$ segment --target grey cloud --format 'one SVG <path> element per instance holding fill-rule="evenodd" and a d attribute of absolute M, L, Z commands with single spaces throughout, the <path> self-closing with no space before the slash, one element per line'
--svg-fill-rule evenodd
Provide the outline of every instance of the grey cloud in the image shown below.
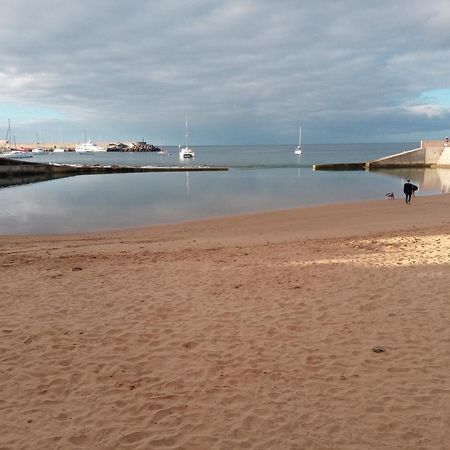
<path fill-rule="evenodd" d="M 162 127 L 172 144 L 182 141 L 184 115 L 190 116 L 193 143 L 246 143 L 295 142 L 298 124 L 302 123 L 309 141 L 414 139 L 444 132 L 449 113 L 444 110 L 439 121 L 414 108 L 422 91 L 448 87 L 450 13 L 445 0 L 360 2 L 356 0 L 294 1 L 247 0 L 143 1 L 114 2 L 105 0 L 93 2 L 83 0 L 75 2 L 8 0 L 0 21 L 0 82 L 0 99 L 5 103 L 52 108 L 63 115 L 59 120 L 23 120 L 17 125 L 24 130 L 38 126 L 56 135 L 61 127 L 76 136 L 84 127 L 111 139 L 123 138 L 123 134 L 142 136 Z M 0 108 L 0 119 L 7 120 Z M 25 32 L 16 33 L 19 25 Z"/>

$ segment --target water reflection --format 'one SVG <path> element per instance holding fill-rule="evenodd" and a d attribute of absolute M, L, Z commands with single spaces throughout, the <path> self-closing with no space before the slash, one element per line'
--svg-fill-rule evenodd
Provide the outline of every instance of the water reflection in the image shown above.
<path fill-rule="evenodd" d="M 450 193 L 450 168 L 396 168 L 394 169 L 371 169 L 372 172 L 389 176 L 399 178 L 403 181 L 407 179 L 411 179 L 413 183 L 417 184 L 420 190 L 424 190 L 437 191 L 443 193 Z"/>
<path fill-rule="evenodd" d="M 47 181 L 57 179 L 69 177 L 75 175 L 71 174 L 60 174 L 54 173 L 56 174 L 40 174 L 21 176 L 12 176 L 0 177 L 0 188 L 2 188 L 21 185 Z"/>
<path fill-rule="evenodd" d="M 68 233 L 144 226 L 211 217 L 329 203 L 347 202 L 371 199 L 384 199 L 387 191 L 402 195 L 404 179 L 410 178 L 420 187 L 419 196 L 450 191 L 450 169 L 420 169 L 410 168 L 369 171 L 331 172 L 316 172 L 309 168 L 285 168 L 235 169 L 228 172 L 203 172 L 143 173 L 76 176 L 32 184 L 11 186 L 0 190 L 0 234 L 53 233 Z"/>

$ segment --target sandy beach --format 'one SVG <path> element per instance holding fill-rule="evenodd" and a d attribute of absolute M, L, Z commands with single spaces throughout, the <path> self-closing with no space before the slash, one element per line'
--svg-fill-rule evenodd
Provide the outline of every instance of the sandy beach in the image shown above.
<path fill-rule="evenodd" d="M 0 236 L 1 297 L 0 334 L 0 450 L 15 449 L 447 449 L 450 435 L 450 195 L 415 198 L 410 206 L 400 199 L 311 207 L 115 232 L 49 236 Z"/>

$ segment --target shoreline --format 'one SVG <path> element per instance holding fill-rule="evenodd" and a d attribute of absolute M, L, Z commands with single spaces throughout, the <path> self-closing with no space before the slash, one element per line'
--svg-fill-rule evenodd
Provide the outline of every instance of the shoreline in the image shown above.
<path fill-rule="evenodd" d="M 247 449 L 327 448 L 364 449 L 389 448 L 445 448 L 448 440 L 447 419 L 450 412 L 449 356 L 450 198 L 449 194 L 415 198 L 409 206 L 401 199 L 314 206 L 127 230 L 60 235 L 0 236 L 0 265 L 3 277 L 0 325 L 2 351 L 0 357 L 0 404 L 4 413 L 0 422 L 0 448 L 120 448 Z M 372 351 L 380 345 L 385 352 Z"/>
<path fill-rule="evenodd" d="M 222 233 L 226 235 L 226 228 L 229 224 L 234 223 L 238 233 L 251 234 L 253 230 L 247 228 L 257 225 L 259 230 L 269 234 L 273 232 L 272 226 L 281 226 L 275 231 L 289 231 L 289 234 L 295 234 L 295 221 L 300 220 L 299 224 L 302 228 L 301 239 L 312 239 L 320 237 L 351 237 L 353 232 L 358 235 L 374 231 L 379 232 L 397 231 L 422 227 L 432 227 L 436 225 L 436 220 L 446 223 L 450 223 L 450 216 L 445 208 L 450 205 L 450 195 L 445 193 L 420 196 L 415 197 L 411 205 L 405 205 L 403 197 L 398 197 L 394 200 L 375 200 L 371 199 L 354 201 L 302 206 L 286 209 L 262 211 L 202 218 L 177 222 L 171 222 L 153 225 L 78 232 L 18 234 L 0 234 L 0 241 L 10 238 L 31 238 L 56 239 L 68 237 L 75 239 L 90 236 L 98 238 L 105 237 L 125 237 L 129 235 L 133 237 L 149 234 L 153 236 L 159 235 L 164 236 L 189 229 L 211 236 L 215 233 Z M 339 226 L 333 228 L 327 220 L 334 220 L 339 219 Z M 407 220 L 416 220 L 417 223 L 408 225 Z M 363 221 L 360 221 L 361 217 L 355 214 L 364 214 Z M 434 209 L 441 208 L 440 212 Z M 384 214 L 388 216 L 379 217 Z"/>

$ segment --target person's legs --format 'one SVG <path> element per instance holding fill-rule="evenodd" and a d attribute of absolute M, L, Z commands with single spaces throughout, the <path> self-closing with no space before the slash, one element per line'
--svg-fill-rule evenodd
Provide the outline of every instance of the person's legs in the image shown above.
<path fill-rule="evenodd" d="M 405 194 L 406 198 L 406 203 L 410 203 L 411 199 L 411 194 Z"/>

